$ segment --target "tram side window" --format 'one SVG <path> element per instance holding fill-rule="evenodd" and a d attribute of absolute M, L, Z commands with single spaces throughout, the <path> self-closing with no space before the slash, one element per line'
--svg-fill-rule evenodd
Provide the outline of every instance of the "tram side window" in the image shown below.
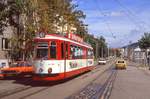
<path fill-rule="evenodd" d="M 55 60 L 57 51 L 56 48 L 56 42 L 54 41 L 52 41 L 50 47 L 50 58 L 54 58 Z"/>
<path fill-rule="evenodd" d="M 61 57 L 64 58 L 64 43 L 61 43 Z"/>
<path fill-rule="evenodd" d="M 83 49 L 82 48 L 77 46 L 71 45 L 70 48 L 70 58 L 73 59 L 81 59 L 83 55 Z"/>
<path fill-rule="evenodd" d="M 83 58 L 84 52 L 83 54 L 83 50 L 80 46 L 78 52 L 78 58 L 81 59 Z"/>
<path fill-rule="evenodd" d="M 70 59 L 73 59 L 74 57 L 74 51 L 75 49 L 73 45 L 70 45 Z"/>
<path fill-rule="evenodd" d="M 74 48 L 75 48 L 74 53 L 73 57 L 74 56 L 73 58 L 75 59 L 78 59 L 78 56 L 79 52 L 78 54 L 79 49 L 76 45 Z"/>
<path fill-rule="evenodd" d="M 65 47 L 66 47 L 65 50 L 66 50 L 65 55 L 68 60 L 68 44 L 66 44 Z"/>
<path fill-rule="evenodd" d="M 93 58 L 93 51 L 92 50 L 88 50 L 88 58 Z"/>

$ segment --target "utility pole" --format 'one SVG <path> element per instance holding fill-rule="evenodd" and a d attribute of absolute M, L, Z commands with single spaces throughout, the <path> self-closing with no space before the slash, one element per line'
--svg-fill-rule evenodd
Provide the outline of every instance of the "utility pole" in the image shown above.
<path fill-rule="evenodd" d="M 103 58 L 103 46 L 101 49 L 101 54 L 102 56 L 101 57 Z"/>
<path fill-rule="evenodd" d="M 98 51 L 98 42 L 96 40 L 96 59 L 97 59 L 99 54 Z"/>
<path fill-rule="evenodd" d="M 109 56 L 109 44 L 108 46 L 108 58 Z"/>
<path fill-rule="evenodd" d="M 96 47 L 95 52 L 96 56 L 95 54 L 96 58 L 97 60 L 98 58 L 99 53 L 98 48 L 99 46 L 98 41 L 97 41 L 93 39 L 92 39 L 95 43 Z"/>

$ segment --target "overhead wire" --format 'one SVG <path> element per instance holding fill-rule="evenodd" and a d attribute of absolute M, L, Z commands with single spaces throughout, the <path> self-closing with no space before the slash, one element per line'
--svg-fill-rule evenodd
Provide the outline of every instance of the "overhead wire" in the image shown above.
<path fill-rule="evenodd" d="M 134 20 L 135 19 L 131 17 L 127 14 L 129 13 L 126 13 L 124 10 L 124 12 L 130 21 L 132 21 L 133 24 L 140 29 L 142 29 L 142 26 L 141 25 L 137 25 L 139 24 Z M 115 37 L 110 27 L 110 25 L 108 21 L 109 20 L 104 19 L 105 23 L 106 24 L 109 31 L 110 31 L 113 38 L 116 39 L 116 35 Z M 98 8 L 100 13 L 105 17 L 105 14 L 102 10 L 100 6 L 100 3 L 96 0 L 95 0 L 97 5 L 96 7 Z M 128 39 L 129 38 L 124 36 L 124 39 Z M 123 43 L 123 41 L 121 39 L 120 41 Z M 99 0 L 99 1 L 100 1 L 101 0 Z M 98 4 L 99 4 L 99 5 L 98 6 Z"/>
<path fill-rule="evenodd" d="M 108 21 L 104 18 L 105 19 L 103 19 L 107 27 L 109 32 L 110 32 L 113 38 L 116 39 L 116 37 L 112 31 L 112 30 Z M 99 14 L 103 16 L 104 17 L 106 17 L 105 13 L 103 12 L 100 5 L 97 5 L 100 3 L 96 0 L 95 1 L 97 6 L 96 7 L 98 8 Z M 101 0 L 99 0 L 99 1 L 100 1 Z"/>
<path fill-rule="evenodd" d="M 124 14 L 126 14 L 126 15 L 129 19 L 130 20 L 135 24 L 135 27 L 136 25 L 139 29 L 144 31 L 145 30 L 147 29 L 145 28 L 144 25 L 149 27 L 149 25 L 145 22 L 139 19 L 138 18 L 133 12 L 132 10 L 131 10 L 127 7 L 119 0 L 113 0 L 124 10 Z M 135 20 L 137 19 L 140 21 Z"/>

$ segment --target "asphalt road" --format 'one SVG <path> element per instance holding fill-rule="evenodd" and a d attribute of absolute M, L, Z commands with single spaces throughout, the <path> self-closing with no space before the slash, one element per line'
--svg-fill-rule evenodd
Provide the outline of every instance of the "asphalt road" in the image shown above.
<path fill-rule="evenodd" d="M 150 99 L 150 75 L 148 70 L 142 70 L 138 68 L 136 64 L 133 64 L 129 63 L 129 67 L 128 65 L 127 70 L 118 70 L 117 72 L 117 76 L 115 81 L 113 87 L 111 94 L 110 99 Z"/>
<path fill-rule="evenodd" d="M 97 65 L 95 69 L 91 71 L 73 78 L 66 81 L 60 82 L 56 82 L 40 83 L 33 82 L 31 78 L 15 80 L 15 79 L 0 80 L 0 99 L 52 99 L 150 99 L 150 85 L 149 87 L 150 81 L 150 71 L 148 70 L 140 69 L 136 66 L 140 66 L 138 64 L 132 63 L 130 61 L 129 65 L 126 70 L 115 70 L 113 65 L 110 63 L 106 65 Z"/>

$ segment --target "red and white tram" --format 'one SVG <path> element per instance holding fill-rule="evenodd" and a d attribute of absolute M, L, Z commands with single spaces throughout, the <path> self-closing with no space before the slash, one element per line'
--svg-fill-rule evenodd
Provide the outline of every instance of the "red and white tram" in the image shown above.
<path fill-rule="evenodd" d="M 94 61 L 93 48 L 88 44 L 83 42 L 83 39 L 78 36 L 75 35 L 70 33 L 71 34 L 67 34 L 67 36 L 59 36 L 55 34 L 43 35 L 45 33 L 41 33 L 40 37 L 36 37 L 34 41 L 36 45 L 35 46 L 35 54 L 34 67 L 34 71 L 35 75 L 33 77 L 34 80 L 48 80 L 52 81 L 55 80 L 59 80 L 71 77 L 78 74 L 91 70 L 94 66 Z"/>

